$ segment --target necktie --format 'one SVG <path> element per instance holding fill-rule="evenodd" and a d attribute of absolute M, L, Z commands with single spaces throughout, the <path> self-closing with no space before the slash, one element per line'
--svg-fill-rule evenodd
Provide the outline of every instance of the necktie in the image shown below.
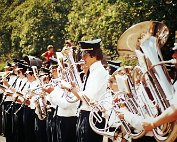
<path fill-rule="evenodd" d="M 89 77 L 90 71 L 88 70 L 85 80 L 83 88 L 83 92 L 85 89 L 86 85 L 88 77 Z"/>
<path fill-rule="evenodd" d="M 22 83 L 22 79 L 19 84 L 19 89 Z"/>
<path fill-rule="evenodd" d="M 89 77 L 90 71 L 88 70 L 85 80 L 83 88 L 83 92 L 85 89 L 86 85 L 88 77 Z M 82 103 L 81 99 L 78 107 L 78 109 L 81 107 Z"/>

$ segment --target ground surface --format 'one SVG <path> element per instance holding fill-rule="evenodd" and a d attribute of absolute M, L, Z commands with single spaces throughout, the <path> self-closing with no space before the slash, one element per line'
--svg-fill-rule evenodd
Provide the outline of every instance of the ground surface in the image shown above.
<path fill-rule="evenodd" d="M 6 142 L 4 137 L 0 136 L 0 142 Z M 104 138 L 103 142 L 107 142 L 107 140 L 108 139 Z"/>

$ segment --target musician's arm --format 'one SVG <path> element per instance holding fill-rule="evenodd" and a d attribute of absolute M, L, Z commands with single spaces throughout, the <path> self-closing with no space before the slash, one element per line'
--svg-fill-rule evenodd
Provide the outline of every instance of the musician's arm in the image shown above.
<path fill-rule="evenodd" d="M 81 99 L 81 93 L 80 95 L 77 89 L 73 87 L 74 88 L 67 89 L 74 94 L 80 101 Z"/>
<path fill-rule="evenodd" d="M 81 95 L 77 88 L 73 86 L 69 83 L 65 81 L 62 80 L 61 83 L 61 88 L 64 89 L 68 90 L 68 91 L 73 93 L 80 101 L 81 99 L 80 95 L 81 97 Z"/>
<path fill-rule="evenodd" d="M 176 119 L 177 121 L 177 104 L 174 104 L 172 105 L 167 109 L 160 115 L 152 120 L 148 121 L 150 120 L 146 120 L 143 122 L 143 126 L 146 131 L 152 130 L 154 128 L 166 123 L 175 121 Z"/>

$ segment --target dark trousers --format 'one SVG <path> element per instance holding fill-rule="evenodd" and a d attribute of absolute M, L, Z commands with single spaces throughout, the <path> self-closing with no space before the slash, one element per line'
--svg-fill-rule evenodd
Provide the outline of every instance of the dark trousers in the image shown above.
<path fill-rule="evenodd" d="M 57 138 L 57 142 L 76 142 L 76 126 L 77 118 L 76 116 L 66 117 L 56 116 L 56 123 L 57 121 L 56 126 Z"/>
<path fill-rule="evenodd" d="M 54 116 L 55 109 L 54 108 L 50 108 L 52 109 L 47 113 L 46 124 L 46 130 L 48 142 L 57 142 L 56 126 L 56 116 Z"/>
<path fill-rule="evenodd" d="M 8 112 L 9 113 L 6 113 L 6 109 L 7 111 L 10 106 L 12 102 L 13 101 L 6 101 L 8 102 L 4 102 L 4 112 L 3 112 L 5 124 L 5 132 L 6 142 L 13 142 L 14 138 L 13 131 L 13 120 L 12 118 L 13 114 L 12 116 L 13 111 L 12 107 Z"/>
<path fill-rule="evenodd" d="M 23 120 L 23 108 L 24 110 L 23 106 L 18 112 L 18 113 L 15 114 L 17 115 L 14 115 L 14 112 L 12 118 L 13 120 L 13 127 L 14 141 L 12 142 L 23 142 L 24 140 L 24 133 L 23 129 L 24 131 Z M 13 108 L 13 113 L 14 111 L 15 113 L 21 106 L 21 104 L 15 104 Z"/>
<path fill-rule="evenodd" d="M 86 111 L 81 111 L 79 115 L 78 121 L 77 124 L 77 131 L 76 129 L 77 137 L 77 142 L 102 142 L 103 138 L 104 137 L 94 132 L 90 126 L 89 121 L 89 116 L 90 112 Z"/>
<path fill-rule="evenodd" d="M 2 101 L 3 94 L 0 94 L 0 135 L 3 133 L 3 117 L 2 113 L 3 109 L 2 109 L 4 105 L 2 103 L 1 105 Z"/>
<path fill-rule="evenodd" d="M 36 117 L 36 138 L 37 142 L 48 142 L 47 134 L 46 129 L 46 119 L 42 120 L 40 120 L 40 119 Z"/>
<path fill-rule="evenodd" d="M 150 136 L 144 136 L 138 139 L 133 139 L 132 142 L 157 142 L 153 136 L 152 137 Z"/>
<path fill-rule="evenodd" d="M 24 105 L 23 114 L 23 118 L 24 134 L 24 141 L 22 142 L 36 142 L 35 126 L 35 117 L 36 117 L 34 109 L 30 109 L 29 107 L 25 106 Z"/>

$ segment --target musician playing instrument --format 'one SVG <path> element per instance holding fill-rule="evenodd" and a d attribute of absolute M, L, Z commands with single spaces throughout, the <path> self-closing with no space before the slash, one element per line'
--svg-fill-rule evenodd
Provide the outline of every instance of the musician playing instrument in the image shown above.
<path fill-rule="evenodd" d="M 25 75 L 26 69 L 27 69 L 26 65 L 19 63 L 17 63 L 17 68 L 14 70 L 17 72 L 17 76 L 18 78 L 16 84 L 17 85 L 13 88 L 12 86 L 10 89 L 13 93 L 13 113 L 17 111 L 21 106 L 21 102 L 19 98 L 18 100 L 18 95 L 19 95 L 18 93 L 22 94 L 22 91 L 23 93 L 25 87 L 27 84 L 27 79 Z M 13 130 L 14 138 L 14 142 L 23 142 L 24 137 L 23 132 L 23 108 L 19 110 L 18 114 L 14 115 L 12 115 L 13 123 Z"/>
<path fill-rule="evenodd" d="M 57 141 L 56 124 L 56 111 L 57 105 L 53 104 L 51 100 L 52 100 L 52 95 L 49 94 L 54 90 L 54 86 L 58 83 L 59 80 L 57 72 L 57 68 L 58 66 L 56 61 L 55 63 L 52 59 L 50 62 L 50 66 L 49 70 L 51 78 L 49 84 L 52 84 L 52 87 L 51 85 L 46 87 L 43 87 L 43 91 L 48 93 L 48 96 L 47 94 L 46 99 L 48 103 L 47 108 L 48 109 L 46 123 L 47 123 L 46 126 L 47 138 L 49 142 L 55 142 Z"/>
<path fill-rule="evenodd" d="M 35 122 L 36 115 L 35 112 L 35 103 L 34 103 L 36 98 L 34 97 L 36 96 L 31 96 L 30 91 L 31 90 L 32 90 L 40 85 L 40 84 L 39 80 L 37 80 L 34 74 L 35 73 L 33 69 L 30 67 L 28 67 L 26 73 L 27 78 L 28 80 L 27 84 L 25 88 L 26 93 L 25 98 L 23 101 L 24 107 L 23 126 L 24 124 L 24 142 L 35 142 L 36 140 L 35 127 L 36 129 Z"/>
<path fill-rule="evenodd" d="M 67 102 L 66 98 L 65 98 L 68 92 L 64 91 L 66 90 L 61 89 L 59 82 L 61 79 L 60 76 L 61 76 L 58 71 L 57 66 L 51 66 L 52 78 L 51 82 L 55 82 L 53 84 L 54 87 L 52 91 L 52 89 L 45 90 L 49 93 L 48 98 L 48 99 L 52 105 L 57 106 L 56 111 L 56 115 L 55 119 L 56 123 L 56 127 L 55 133 L 56 131 L 57 140 L 55 141 L 59 142 L 61 141 L 64 142 L 70 142 L 68 141 L 76 142 L 76 125 L 77 117 L 76 115 L 78 103 L 77 102 L 73 103 L 71 103 Z M 58 82 L 56 82 L 57 80 Z"/>
<path fill-rule="evenodd" d="M 80 109 L 79 116 L 77 126 L 77 142 L 102 142 L 103 137 L 92 130 L 89 123 L 89 116 L 91 109 L 91 107 L 87 104 L 91 101 L 97 101 L 105 94 L 107 87 L 108 77 L 108 73 L 103 66 L 101 62 L 103 55 L 100 46 L 101 39 L 96 39 L 98 40 L 86 41 L 82 41 L 80 42 L 82 53 L 82 58 L 85 62 L 89 69 L 86 81 L 85 82 L 83 87 L 83 91 L 79 91 L 75 88 L 69 84 L 63 81 L 61 84 L 63 88 L 68 89 L 66 90 L 70 91 L 81 101 L 79 111 Z"/>
<path fill-rule="evenodd" d="M 12 73 L 15 71 L 12 72 L 13 68 L 11 65 L 11 67 L 8 65 L 8 69 L 10 67 L 10 71 L 8 70 L 5 71 L 5 76 L 7 77 L 3 79 L 5 80 L 2 80 L 4 87 L 5 85 L 7 89 L 4 90 L 4 99 L 5 99 L 3 103 L 3 105 L 4 111 L 3 109 L 4 123 L 3 121 L 5 128 L 5 132 L 6 142 L 12 142 L 14 138 L 13 132 L 12 129 L 13 125 L 12 123 L 12 119 L 13 113 L 11 108 L 8 112 L 8 113 L 6 112 L 11 105 L 13 101 L 12 95 L 13 93 L 7 88 L 15 87 L 16 83 L 18 78 L 17 78 L 16 74 Z M 8 78 L 10 79 L 7 79 Z"/>

